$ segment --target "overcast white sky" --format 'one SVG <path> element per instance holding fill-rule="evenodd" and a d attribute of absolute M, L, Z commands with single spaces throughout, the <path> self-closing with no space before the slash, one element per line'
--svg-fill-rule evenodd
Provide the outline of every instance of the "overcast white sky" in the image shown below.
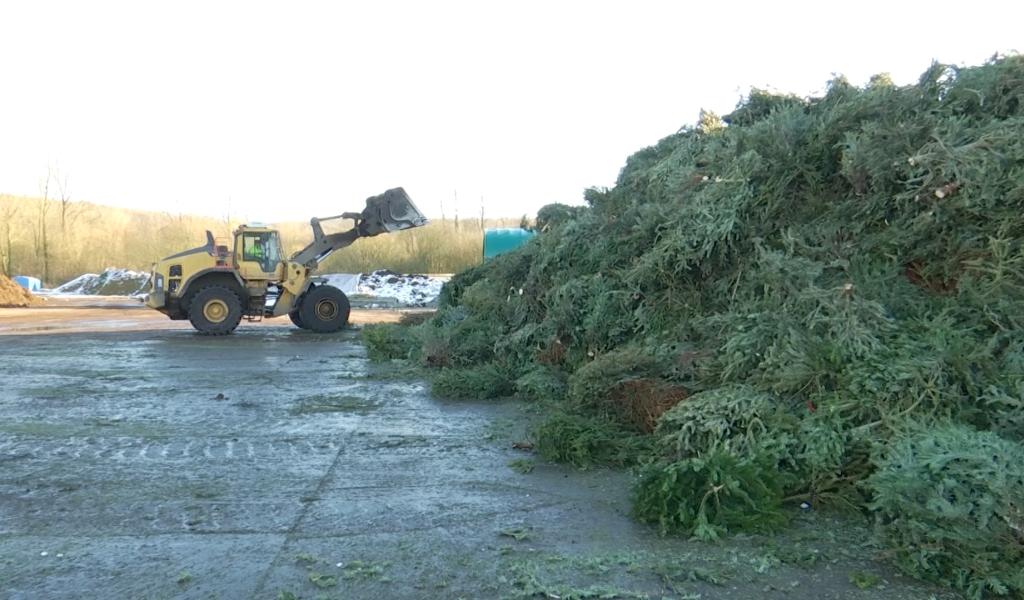
<path fill-rule="evenodd" d="M 123 206 L 224 215 L 230 202 L 232 214 L 263 220 L 300 220 L 360 208 L 365 197 L 401 184 L 429 216 L 454 215 L 456 190 L 460 216 L 477 215 L 482 195 L 489 215 L 517 216 L 552 201 L 579 202 L 585 187 L 612 184 L 627 155 L 695 121 L 701 106 L 726 114 L 752 85 L 803 94 L 818 92 L 835 72 L 862 84 L 873 73 L 889 71 L 899 83 L 912 83 L 931 61 L 977 64 L 998 51 L 1024 50 L 1024 2 L 974 0 L 970 2 L 657 2 L 653 1 L 375 2 L 61 2 L 0 0 L 0 193 L 35 194 L 49 164 L 69 176 L 73 198 Z"/>

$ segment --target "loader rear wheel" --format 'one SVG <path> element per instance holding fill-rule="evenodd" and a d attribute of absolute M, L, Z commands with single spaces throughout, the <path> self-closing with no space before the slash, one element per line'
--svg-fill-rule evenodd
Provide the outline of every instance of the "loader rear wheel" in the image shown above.
<path fill-rule="evenodd" d="M 312 289 L 305 294 L 298 315 L 305 328 L 320 333 L 332 333 L 340 330 L 347 325 L 351 309 L 349 301 L 346 295 L 340 289 L 327 285 L 321 285 Z"/>
<path fill-rule="evenodd" d="M 242 316 L 242 308 L 240 299 L 234 292 L 222 286 L 210 285 L 199 290 L 192 298 L 188 311 L 191 324 L 201 335 L 225 335 L 231 333 L 238 325 Z"/>

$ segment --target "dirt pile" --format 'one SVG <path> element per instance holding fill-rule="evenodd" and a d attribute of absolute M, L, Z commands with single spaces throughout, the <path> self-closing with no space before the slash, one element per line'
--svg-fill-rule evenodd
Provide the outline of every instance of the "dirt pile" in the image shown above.
<path fill-rule="evenodd" d="M 0 275 L 0 308 L 21 307 L 27 307 L 37 302 L 37 299 L 29 292 L 4 275 Z"/>
<path fill-rule="evenodd" d="M 578 464 L 607 461 L 644 464 L 634 493 L 636 516 L 669 531 L 711 539 L 732 531 L 776 529 L 785 523 L 785 501 L 852 508 L 874 516 L 880 541 L 907 573 L 960 587 L 971 595 L 1024 593 L 1024 574 L 1002 567 L 1024 561 L 1024 465 L 1003 458 L 1024 439 L 1024 96 L 1024 58 L 1012 55 L 972 69 L 934 64 L 915 85 L 899 87 L 881 75 L 862 88 L 837 77 L 822 97 L 805 99 L 754 90 L 728 117 L 703 113 L 699 122 L 630 157 L 613 189 L 587 191 L 590 208 L 553 224 L 530 244 L 457 276 L 442 292 L 437 317 L 409 332 L 417 346 L 388 343 L 427 365 L 442 367 L 439 391 L 507 390 L 544 402 L 552 420 L 537 430 L 538 447 Z"/>

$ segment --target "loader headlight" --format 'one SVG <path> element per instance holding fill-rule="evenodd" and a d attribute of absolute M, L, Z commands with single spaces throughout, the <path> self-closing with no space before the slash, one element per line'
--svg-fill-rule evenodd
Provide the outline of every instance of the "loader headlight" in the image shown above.
<path fill-rule="evenodd" d="M 154 292 L 163 292 L 164 280 L 162 274 L 156 273 L 153 278 L 153 288 Z"/>

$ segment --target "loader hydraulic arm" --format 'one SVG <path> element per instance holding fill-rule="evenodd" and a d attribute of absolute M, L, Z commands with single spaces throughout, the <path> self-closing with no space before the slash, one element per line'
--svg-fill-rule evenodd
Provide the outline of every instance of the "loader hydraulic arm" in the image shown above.
<path fill-rule="evenodd" d="M 359 225 L 361 218 L 360 213 L 343 213 L 345 214 L 323 218 L 312 218 L 310 222 L 315 237 L 311 243 L 291 257 L 292 262 L 298 263 L 311 269 L 315 268 L 333 252 L 350 245 L 361 236 Z M 356 220 L 356 226 L 349 230 L 344 232 L 329 234 L 325 234 L 321 225 L 323 221 L 335 220 L 336 219 L 352 219 Z"/>
<path fill-rule="evenodd" d="M 309 245 L 292 256 L 290 260 L 313 270 L 334 251 L 348 246 L 361 237 L 367 237 L 426 225 L 427 220 L 414 205 L 403 188 L 395 188 L 367 199 L 365 209 L 360 213 L 349 213 L 328 217 L 311 219 L 314 239 Z M 342 233 L 324 234 L 321 222 L 338 219 L 353 219 L 356 225 L 351 229 Z"/>

